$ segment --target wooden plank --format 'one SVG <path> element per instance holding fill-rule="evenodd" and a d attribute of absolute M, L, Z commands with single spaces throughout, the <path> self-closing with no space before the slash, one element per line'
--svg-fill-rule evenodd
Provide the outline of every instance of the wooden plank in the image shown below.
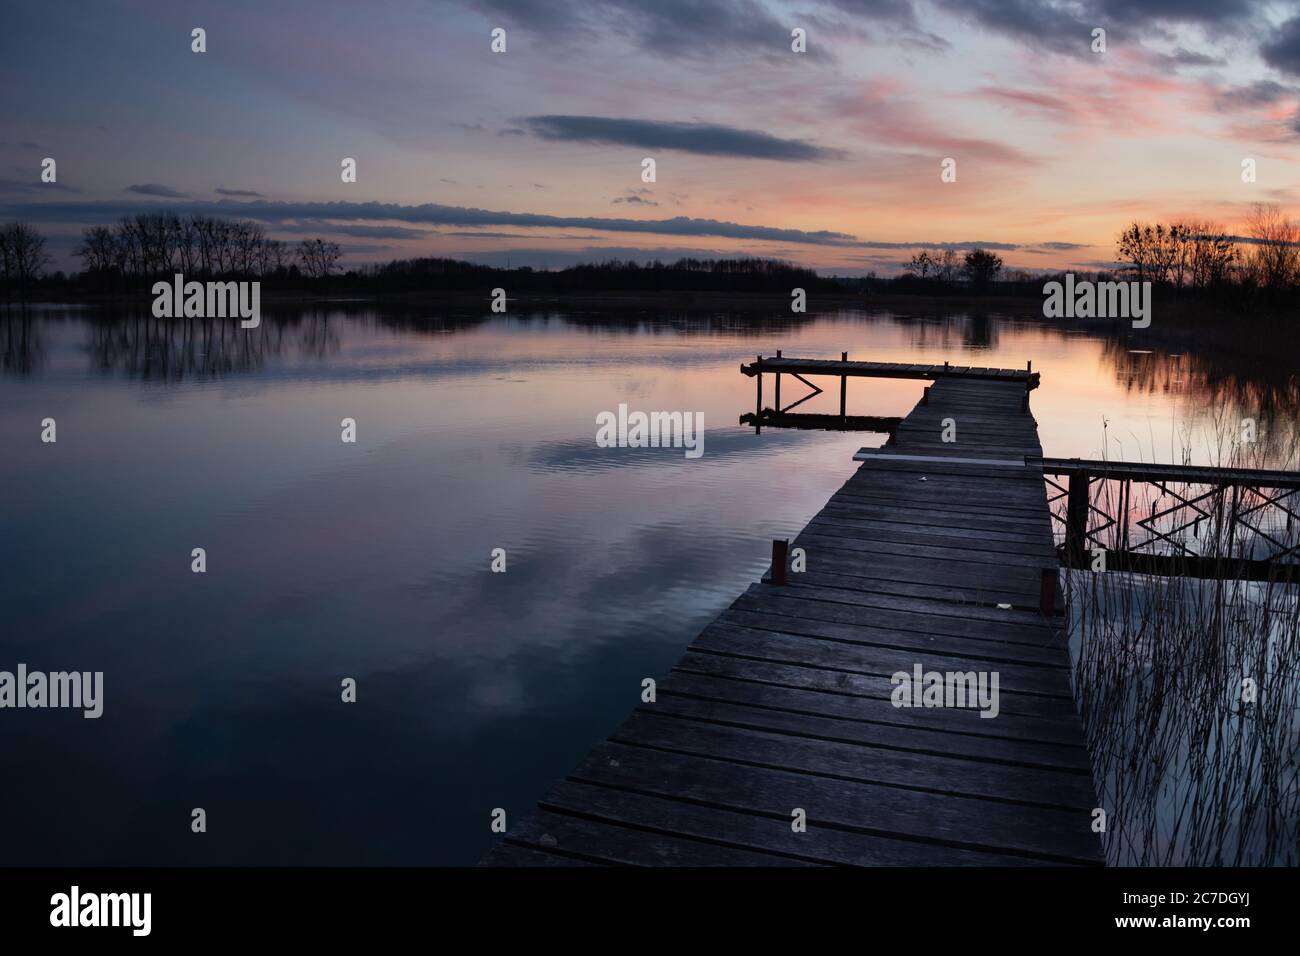
<path fill-rule="evenodd" d="M 1050 541 L 1051 525 L 1047 520 L 1022 520 L 957 511 L 942 511 L 937 509 L 894 507 L 844 499 L 839 499 L 830 503 L 823 513 L 829 519 L 846 522 L 845 528 L 856 527 L 848 522 L 885 523 L 900 529 L 932 533 L 947 527 L 963 535 L 954 535 L 953 541 L 963 537 L 975 542 L 983 540 L 1030 541 L 1043 546 Z"/>
<path fill-rule="evenodd" d="M 1045 545 L 1049 540 L 1037 528 L 1018 531 L 987 527 L 981 528 L 959 527 L 939 522 L 920 511 L 905 513 L 880 509 L 870 510 L 832 502 L 817 516 L 847 527 L 882 528 L 909 534 L 922 534 L 932 537 L 946 532 L 954 541 L 974 540 L 1015 544 L 1019 543 Z"/>
<path fill-rule="evenodd" d="M 700 721 L 715 725 L 786 734 L 794 738 L 806 738 L 906 753 L 918 757 L 934 756 L 985 763 L 991 774 L 999 777 L 998 768 L 1006 766 L 1071 775 L 1072 784 L 1085 784 L 1078 792 L 1085 803 L 1091 799 L 1090 770 L 1083 750 L 1038 745 L 1035 749 L 1025 742 L 968 733 L 943 732 L 920 728 L 911 723 L 876 721 L 801 712 L 770 706 L 757 707 L 744 703 L 674 693 L 664 688 L 654 704 L 643 704 L 640 709 L 645 714 Z M 868 756 L 861 765 L 872 773 L 883 772 L 886 765 Z M 907 711 L 889 706 L 902 721 Z M 957 789 L 967 785 L 963 777 L 958 777 Z M 882 713 L 886 702 L 876 701 Z M 715 679 L 711 685 L 724 683 Z"/>
<path fill-rule="evenodd" d="M 850 517 L 856 516 L 902 523 L 935 527 L 945 527 L 947 522 L 968 530 L 1011 533 L 1037 537 L 1040 541 L 1051 529 L 1050 519 L 1045 513 L 1039 518 L 1020 517 L 957 509 L 961 506 L 942 508 L 937 506 L 909 508 L 874 502 L 870 499 L 847 494 L 838 493 L 827 506 Z"/>
<path fill-rule="evenodd" d="M 614 742 L 754 765 L 883 786 L 893 786 L 904 779 L 908 786 L 941 793 L 987 798 L 1035 807 L 1088 810 L 1094 803 L 1089 775 L 906 750 L 867 746 L 862 743 L 820 738 L 786 729 L 779 732 L 681 717 L 644 707 L 633 713 L 609 738 Z"/>
<path fill-rule="evenodd" d="M 814 612 L 800 608 L 781 614 L 768 604 L 746 609 L 733 606 L 715 620 L 719 623 L 833 641 L 843 644 L 899 651 L 927 660 L 937 655 L 949 658 L 982 663 L 982 670 L 997 669 L 999 665 L 1017 665 L 1047 668 L 1068 675 L 1068 668 L 1060 659 L 1059 649 L 1045 646 L 1019 645 L 952 635 L 928 635 L 916 629 L 894 629 L 823 619 Z"/>
<path fill-rule="evenodd" d="M 883 544 L 903 544 L 957 550 L 980 550 L 986 553 L 1001 553 L 1037 557 L 1048 564 L 1055 560 L 1057 553 L 1054 547 L 1039 536 L 1026 536 L 1020 540 L 1008 540 L 987 536 L 973 538 L 948 536 L 930 529 L 921 529 L 884 521 L 864 520 L 832 520 L 823 514 L 816 515 L 805 528 L 811 533 L 824 534 Z"/>
<path fill-rule="evenodd" d="M 1036 606 L 1039 598 L 1038 588 L 1016 587 L 1014 582 L 1006 586 L 990 586 L 982 584 L 958 585 L 950 583 L 924 583 L 905 580 L 896 576 L 874 575 L 833 571 L 811 570 L 798 575 L 799 581 L 793 582 L 793 586 L 811 586 L 869 590 L 888 595 L 926 599 L 946 600 L 961 605 L 967 604 L 991 607 L 1003 604 L 1021 608 Z"/>
<path fill-rule="evenodd" d="M 863 698 L 890 700 L 893 688 L 886 676 L 861 673 L 745 657 L 687 651 L 675 666 L 677 670 L 697 674 Z M 965 720 L 998 725 L 987 732 L 993 733 L 999 728 L 1032 726 L 1039 739 L 1046 741 L 1081 743 L 1078 718 L 1071 703 L 1056 698 L 1025 696 L 1012 701 L 1002 701 L 1001 713 L 996 720 L 983 719 L 968 711 L 961 711 Z M 956 709 L 932 708 L 914 708 L 909 712 L 918 725 L 940 720 L 943 715 L 957 713 Z"/>
<path fill-rule="evenodd" d="M 974 605 L 951 601 L 936 601 L 911 598 L 855 589 L 818 587 L 808 582 L 805 575 L 792 575 L 790 584 L 785 588 L 763 587 L 765 592 L 803 598 L 812 598 L 871 608 L 881 608 L 912 611 L 916 613 L 972 622 L 986 622 L 1009 628 L 1020 623 L 1032 628 L 1051 626 L 1039 613 Z M 1057 645 L 1064 648 L 1063 640 L 1054 636 Z M 1017 640 L 1025 632 L 1017 632 Z M 762 586 L 754 585 L 751 590 Z"/>
<path fill-rule="evenodd" d="M 727 846 L 771 852 L 789 860 L 835 865 L 868 866 L 1026 866 L 1034 864 L 1026 858 L 895 839 L 860 832 L 814 827 L 803 832 L 794 832 L 790 816 L 774 817 L 680 801 L 578 781 L 564 781 L 552 789 L 542 800 L 542 807 L 579 811 L 605 821 L 651 825 L 662 831 L 724 841 Z"/>
<path fill-rule="evenodd" d="M 872 508 L 894 512 L 900 517 L 926 518 L 934 514 L 957 517 L 961 515 L 974 520 L 987 519 L 984 523 L 1000 525 L 1008 528 L 1021 527 L 1033 534 L 1040 534 L 1044 528 L 1051 528 L 1050 519 L 1040 512 L 1034 513 L 1028 510 L 1016 510 L 1015 502 L 1010 502 L 1002 509 L 980 509 L 977 503 L 966 503 L 966 497 L 961 495 L 948 495 L 942 492 L 934 495 L 927 502 L 925 493 L 913 496 L 887 488 L 874 489 L 861 488 L 837 492 L 829 504 L 850 508 Z"/>
<path fill-rule="evenodd" d="M 1090 828 L 1091 816 L 1086 811 L 1046 809 L 986 799 L 845 780 L 610 742 L 597 745 L 570 776 L 574 779 L 788 819 L 795 808 L 806 810 L 809 827 L 825 826 L 978 850 L 992 850 L 1049 862 L 1100 863 L 1099 844 Z"/>
<path fill-rule="evenodd" d="M 916 379 L 942 377 L 945 382 L 956 375 L 969 382 L 987 380 L 992 384 L 1013 384 L 1006 381 L 1008 377 L 1019 383 L 1022 391 L 1025 382 L 1037 382 L 1037 374 L 1019 370 L 1005 370 L 975 367 L 875 362 L 814 359 L 786 357 L 765 357 L 758 361 L 741 365 L 741 371 L 748 376 L 779 371 L 785 373 L 820 374 L 855 377 L 902 378 Z"/>
<path fill-rule="evenodd" d="M 721 618 L 739 623 L 758 620 L 757 614 L 769 623 L 779 618 L 839 626 L 844 633 L 898 646 L 923 648 L 956 655 L 966 650 L 979 650 L 1022 663 L 1062 666 L 1059 643 L 1052 639 L 1050 632 L 1034 633 L 1031 640 L 1020 642 L 1010 639 L 1005 630 L 968 622 L 956 622 L 934 617 L 869 609 L 820 601 L 799 599 L 798 594 L 787 589 L 766 589 L 773 593 L 745 594 L 738 598 Z"/>
<path fill-rule="evenodd" d="M 934 549 L 910 549 L 915 553 L 905 554 L 895 550 L 855 547 L 851 539 L 801 534 L 795 538 L 796 545 L 806 548 L 810 560 L 815 552 L 819 558 L 817 570 L 828 570 L 901 580 L 962 585 L 986 585 L 992 587 L 1026 582 L 1031 591 L 1038 588 L 1040 562 L 1022 562 L 998 561 L 993 554 L 973 556 L 941 553 Z"/>
<path fill-rule="evenodd" d="M 1027 482 L 1004 478 L 994 483 L 983 477 L 953 475 L 930 469 L 907 472 L 878 470 L 865 466 L 863 470 L 841 486 L 837 493 L 847 497 L 871 496 L 909 499 L 928 508 L 967 510 L 990 514 L 1017 513 L 1024 517 L 1041 517 L 1045 486 L 1036 480 Z"/>
<path fill-rule="evenodd" d="M 648 834 L 646 831 L 540 808 L 520 822 L 510 823 L 507 839 L 510 844 L 541 852 L 607 865 L 660 866 L 801 866 L 808 864 L 796 860 L 663 833 Z"/>
<path fill-rule="evenodd" d="M 1033 565 L 1000 564 L 994 561 L 947 556 L 918 557 L 849 548 L 846 542 L 800 536 L 794 540 L 794 546 L 805 549 L 808 572 L 820 574 L 833 573 L 896 583 L 971 589 L 991 593 L 999 590 L 1008 593 L 1035 595 L 1039 593 L 1042 569 Z"/>
<path fill-rule="evenodd" d="M 988 547 L 984 541 L 973 539 L 959 540 L 949 539 L 947 544 L 890 541 L 870 534 L 858 527 L 835 525 L 823 522 L 809 525 L 799 537 L 820 542 L 823 546 L 833 550 L 845 550 L 870 554 L 917 558 L 924 560 L 948 560 L 966 562 L 977 562 L 998 567 L 1038 569 L 1043 566 L 1054 566 L 1056 552 L 1041 542 L 1028 553 Z"/>
<path fill-rule="evenodd" d="M 864 470 L 845 483 L 837 492 L 849 496 L 903 497 L 926 507 L 966 509 L 989 514 L 1018 513 L 1022 516 L 1041 516 L 1041 502 L 1045 486 L 1040 482 L 1028 482 L 1005 478 L 995 483 L 983 477 L 953 475 L 931 469 L 908 472 L 878 470 L 864 465 Z"/>
<path fill-rule="evenodd" d="M 1077 739 L 1077 722 L 1072 720 L 1055 725 L 1044 718 L 1002 714 L 995 720 L 984 719 L 968 710 L 955 708 L 926 708 L 918 720 L 916 711 L 897 708 L 887 697 L 868 697 L 732 678 L 719 674 L 707 675 L 676 669 L 659 682 L 659 701 L 675 698 L 716 701 L 742 705 L 756 714 L 768 712 L 801 714 L 841 722 L 872 726 L 879 734 L 900 733 L 919 750 L 932 749 L 956 755 L 990 755 L 1041 766 L 1088 771 L 1089 764 L 1085 747 Z"/>
<path fill-rule="evenodd" d="M 1019 694 L 1058 698 L 1072 702 L 1065 668 L 1052 669 L 1002 662 L 995 662 L 969 654 L 960 656 L 928 653 L 922 656 L 915 651 L 827 639 L 811 633 L 801 634 L 729 624 L 720 618 L 707 627 L 690 647 L 695 650 L 846 671 L 866 675 L 877 675 L 887 682 L 890 676 L 900 671 L 911 672 L 918 662 L 927 670 L 963 672 L 996 669 L 1000 675 L 1000 692 L 1010 706 Z M 798 625 L 805 631 L 831 630 L 834 626 L 808 621 Z"/>

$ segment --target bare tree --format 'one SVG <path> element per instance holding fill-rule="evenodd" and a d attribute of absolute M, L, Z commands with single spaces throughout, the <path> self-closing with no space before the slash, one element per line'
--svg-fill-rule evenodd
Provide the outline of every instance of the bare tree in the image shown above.
<path fill-rule="evenodd" d="M 190 275 L 197 271 L 197 237 L 191 219 L 183 219 L 174 215 L 170 219 L 169 227 L 173 237 L 173 244 L 177 254 L 180 269 L 185 275 Z"/>
<path fill-rule="evenodd" d="M 3 237 L 0 241 L 0 264 L 4 270 L 4 277 L 24 284 L 40 276 L 50 259 L 45 252 L 45 238 L 29 225 L 21 222 L 13 222 L 0 229 Z"/>
<path fill-rule="evenodd" d="M 299 258 L 303 265 L 304 272 L 311 278 L 324 278 L 329 276 L 341 255 L 341 251 L 337 243 L 319 238 L 312 240 L 302 240 L 299 246 Z"/>
<path fill-rule="evenodd" d="M 265 230 L 260 224 L 249 221 L 244 222 L 245 229 L 241 235 L 243 243 L 241 254 L 244 261 L 244 271 L 250 274 L 261 273 L 263 266 L 263 250 L 266 240 Z"/>
<path fill-rule="evenodd" d="M 1180 247 L 1176 266 L 1178 273 L 1176 284 L 1180 287 L 1185 283 L 1191 288 L 1202 289 L 1218 285 L 1227 280 L 1233 263 L 1239 258 L 1236 243 L 1225 234 L 1221 226 L 1207 221 L 1187 220 L 1170 226 Z"/>
<path fill-rule="evenodd" d="M 269 252 L 272 270 L 276 273 L 284 271 L 290 263 L 291 255 L 285 244 L 278 240 L 268 240 L 266 244 Z"/>
<path fill-rule="evenodd" d="M 84 268 L 87 272 L 102 273 L 112 270 L 117 264 L 116 248 L 118 243 L 111 229 L 104 226 L 95 226 L 83 229 L 83 240 L 75 255 L 83 261 Z"/>
<path fill-rule="evenodd" d="M 195 236 L 196 246 L 196 259 L 199 272 L 204 275 L 209 275 L 213 273 L 214 259 L 214 238 L 212 228 L 212 220 L 206 217 L 194 215 L 190 217 L 190 226 Z"/>
<path fill-rule="evenodd" d="M 935 270 L 936 277 L 945 284 L 950 284 L 955 282 L 961 273 L 962 265 L 955 251 L 951 248 L 945 250 L 941 256 L 931 260 Z"/>
<path fill-rule="evenodd" d="M 214 272 L 218 274 L 226 274 L 234 268 L 231 229 L 231 223 L 221 219 L 210 219 L 210 225 L 213 248 L 213 260 Z"/>
<path fill-rule="evenodd" d="M 912 256 L 906 269 L 907 273 L 921 279 L 929 278 L 937 265 L 935 261 L 926 250 Z"/>
<path fill-rule="evenodd" d="M 1297 266 L 1300 261 L 1300 230 L 1295 221 L 1286 218 L 1279 207 L 1275 205 L 1256 204 L 1247 220 L 1247 231 L 1255 242 L 1249 262 L 1250 273 L 1260 287 L 1275 290 L 1291 284 L 1297 279 Z"/>
<path fill-rule="evenodd" d="M 1117 257 L 1121 260 L 1128 262 L 1138 282 L 1152 279 L 1155 268 L 1154 261 L 1156 257 L 1154 228 L 1148 224 L 1133 222 L 1121 232 L 1117 240 Z"/>

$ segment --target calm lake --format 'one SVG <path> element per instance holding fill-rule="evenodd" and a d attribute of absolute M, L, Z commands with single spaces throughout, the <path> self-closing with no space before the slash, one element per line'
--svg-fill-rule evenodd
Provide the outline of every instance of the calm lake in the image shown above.
<path fill-rule="evenodd" d="M 247 334 L 235 324 L 169 321 L 48 305 L 0 319 L 0 669 L 103 671 L 103 717 L 90 721 L 73 709 L 0 712 L 0 864 L 472 864 L 492 845 L 491 810 L 522 815 L 637 703 L 642 677 L 662 675 L 699 630 L 765 570 L 772 537 L 792 537 L 853 471 L 852 453 L 885 435 L 741 428 L 737 417 L 754 409 L 754 384 L 738 367 L 760 354 L 855 359 L 1035 368 L 1043 379 L 1032 401 L 1046 455 L 1215 463 L 1218 429 L 1257 416 L 1262 434 L 1295 436 L 1294 356 L 1245 341 L 1218 359 L 996 313 L 843 312 L 810 316 L 794 327 L 752 315 L 542 313 L 496 316 L 384 310 L 341 302 L 336 309 L 269 317 Z M 679 449 L 597 448 L 595 417 L 624 403 L 632 410 L 703 412 L 705 454 L 692 461 Z M 918 381 L 850 380 L 849 414 L 904 416 L 924 387 Z M 831 387 L 798 411 L 834 411 L 839 397 Z M 206 810 L 208 833 L 191 833 L 191 809 Z M 1262 464 L 1287 465 L 1286 453 L 1263 445 Z M 192 548 L 206 549 L 207 573 L 191 573 Z M 340 701 L 342 679 L 356 679 L 357 703 Z M 356 444 L 341 442 L 341 419 L 356 420 Z M 507 573 L 490 572 L 494 548 L 506 549 Z M 57 443 L 41 442 L 43 419 L 56 419 Z M 787 378 L 782 397 L 793 402 L 803 388 Z"/>

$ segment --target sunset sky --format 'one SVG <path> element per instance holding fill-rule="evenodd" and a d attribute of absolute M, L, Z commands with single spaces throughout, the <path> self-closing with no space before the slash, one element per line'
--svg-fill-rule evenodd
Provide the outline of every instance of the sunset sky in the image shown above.
<path fill-rule="evenodd" d="M 48 235 L 55 266 L 70 269 L 81 227 L 152 207 L 258 218 L 276 238 L 335 237 L 350 264 L 427 254 L 546 268 L 615 257 L 774 255 L 838 274 L 893 273 L 917 248 L 978 244 L 998 250 L 1013 267 L 1092 269 L 1113 262 L 1115 233 L 1130 219 L 1208 218 L 1238 232 L 1250 203 L 1275 202 L 1295 213 L 1300 184 L 1300 4 L 1235 0 L 1087 0 L 1065 3 L 983 0 L 434 0 L 144 2 L 5 4 L 0 32 L 0 220 L 27 219 Z M 41 159 L 57 159 L 58 183 L 40 183 Z M 342 158 L 357 159 L 358 182 L 340 181 Z M 807 31 L 808 53 L 791 52 L 791 29 Z M 207 53 L 190 52 L 193 27 L 207 32 Z M 641 159 L 657 161 L 657 183 L 641 182 Z M 957 160 L 957 182 L 939 180 L 944 157 Z M 507 53 L 489 49 L 494 27 L 506 29 Z M 1244 158 L 1257 161 L 1257 182 L 1241 182 Z M 1089 49 L 1097 26 L 1106 29 L 1106 53 Z"/>

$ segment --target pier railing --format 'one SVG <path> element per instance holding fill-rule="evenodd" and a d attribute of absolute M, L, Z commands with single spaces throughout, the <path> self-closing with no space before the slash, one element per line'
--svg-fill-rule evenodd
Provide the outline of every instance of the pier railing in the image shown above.
<path fill-rule="evenodd" d="M 1300 472 L 1237 468 L 1168 465 L 1115 461 L 1044 458 L 1026 460 L 1027 467 L 1042 467 L 1062 563 L 1070 567 L 1089 568 L 1103 560 L 1105 569 L 1200 577 L 1300 581 Z"/>
<path fill-rule="evenodd" d="M 852 431 L 872 431 L 892 434 L 903 419 L 895 417 L 853 416 L 847 415 L 847 382 L 852 377 L 929 380 L 958 379 L 969 381 L 993 381 L 1023 383 L 1022 411 L 1028 411 L 1028 394 L 1039 385 L 1039 374 L 1032 371 L 1032 363 L 1028 363 L 1025 370 L 962 366 L 931 363 L 901 363 L 849 360 L 847 352 L 842 352 L 839 360 L 808 359 L 784 357 L 779 349 L 774 357 L 757 356 L 755 361 L 741 366 L 743 375 L 755 378 L 756 390 L 755 412 L 741 415 L 739 423 L 754 426 L 758 433 L 763 426 Z M 825 391 L 809 380 L 807 376 L 827 376 L 840 378 L 839 413 L 793 413 L 794 409 Z M 782 405 L 782 375 L 792 377 L 809 389 L 808 393 L 788 405 Z M 764 408 L 764 373 L 773 375 L 773 406 Z"/>

